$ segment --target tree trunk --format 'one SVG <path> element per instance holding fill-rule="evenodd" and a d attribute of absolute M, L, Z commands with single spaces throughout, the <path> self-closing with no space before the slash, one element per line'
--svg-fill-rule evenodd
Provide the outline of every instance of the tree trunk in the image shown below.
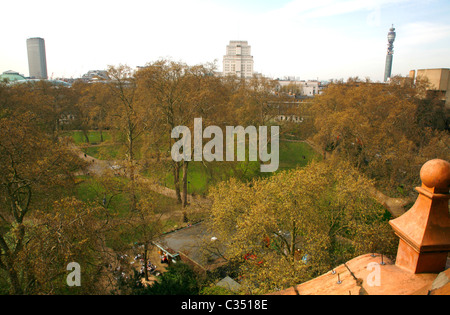
<path fill-rule="evenodd" d="M 135 180 L 135 176 L 134 163 L 133 161 L 129 161 L 130 165 L 129 167 L 130 171 L 131 189 L 131 211 L 136 211 L 137 207 L 136 185 Z"/>
<path fill-rule="evenodd" d="M 11 266 L 8 271 L 8 274 L 11 282 L 12 290 L 12 294 L 15 295 L 21 295 L 23 294 L 23 290 L 20 284 L 20 282 L 17 273 L 14 268 L 14 267 Z"/>
<path fill-rule="evenodd" d="M 188 182 L 187 178 L 188 170 L 188 166 L 189 162 L 188 161 L 184 161 L 183 164 L 183 195 L 182 197 L 183 207 L 186 207 L 188 204 L 188 197 L 187 199 L 188 193 Z"/>
<path fill-rule="evenodd" d="M 145 280 L 148 281 L 149 281 L 148 268 L 147 269 L 148 261 L 148 246 L 145 242 L 144 244 L 144 268 Z"/>
<path fill-rule="evenodd" d="M 11 286 L 11 293 L 15 295 L 22 295 L 23 291 L 16 271 L 14 268 L 14 255 L 11 251 L 8 245 L 2 236 L 0 234 L 0 247 L 4 253 L 3 252 L 3 257 L 0 261 L 0 269 L 6 271 L 10 280 Z"/>
<path fill-rule="evenodd" d="M 174 162 L 173 172 L 174 178 L 174 184 L 176 193 L 177 201 L 180 204 L 182 204 L 182 200 L 180 190 L 180 165 L 178 162 Z"/>
<path fill-rule="evenodd" d="M 135 175 L 134 162 L 133 147 L 134 144 L 132 132 L 130 132 L 128 136 L 128 152 L 129 173 L 131 184 L 131 211 L 135 211 L 137 208 L 136 186 L 135 183 Z"/>
<path fill-rule="evenodd" d="M 82 130 L 83 134 L 85 138 L 86 143 L 88 143 L 89 145 L 90 141 L 88 135 L 88 134 L 87 130 L 83 129 Z"/>
<path fill-rule="evenodd" d="M 295 260 L 295 252 L 296 234 L 296 227 L 295 220 L 293 220 L 292 225 L 291 237 L 290 252 L 292 259 L 293 263 Z"/>

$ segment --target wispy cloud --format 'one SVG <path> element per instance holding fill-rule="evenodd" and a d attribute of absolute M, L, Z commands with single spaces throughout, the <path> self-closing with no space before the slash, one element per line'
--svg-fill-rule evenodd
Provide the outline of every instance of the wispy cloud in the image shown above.
<path fill-rule="evenodd" d="M 324 0 L 310 1 L 306 2 L 302 0 L 294 0 L 283 7 L 272 12 L 274 14 L 281 16 L 296 16 L 308 19 L 310 18 L 327 17 L 340 15 L 360 11 L 372 11 L 377 10 L 386 5 L 392 5 L 409 2 L 413 0 Z"/>
<path fill-rule="evenodd" d="M 405 25 L 401 28 L 402 36 L 398 38 L 398 39 L 404 47 L 418 46 L 424 47 L 427 44 L 436 43 L 445 39 L 447 43 L 450 41 L 450 24 L 440 24 L 429 22 L 417 22 L 413 23 L 409 23 Z"/>

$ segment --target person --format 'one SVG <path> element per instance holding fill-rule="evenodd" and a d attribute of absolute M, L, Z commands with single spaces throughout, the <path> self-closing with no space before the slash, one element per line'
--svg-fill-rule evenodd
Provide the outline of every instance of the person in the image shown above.
<path fill-rule="evenodd" d="M 160 257 L 161 263 L 164 263 L 166 254 L 164 253 L 163 252 L 163 251 L 158 252 L 160 253 Z"/>
<path fill-rule="evenodd" d="M 154 272 L 156 270 L 156 266 L 154 265 L 150 262 L 148 262 L 148 265 L 147 270 L 151 272 L 150 273 Z"/>

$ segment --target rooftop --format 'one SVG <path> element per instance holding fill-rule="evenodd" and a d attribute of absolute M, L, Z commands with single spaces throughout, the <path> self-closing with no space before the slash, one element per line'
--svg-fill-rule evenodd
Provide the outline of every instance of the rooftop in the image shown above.
<path fill-rule="evenodd" d="M 384 257 L 379 254 L 368 254 L 357 257 L 314 279 L 291 288 L 273 293 L 270 295 L 378 295 L 417 295 L 440 294 L 446 292 L 450 293 L 450 286 L 449 282 L 450 276 L 450 260 L 447 266 L 447 270 L 441 274 L 432 273 L 414 274 L 396 266 L 395 263 Z"/>
<path fill-rule="evenodd" d="M 223 262 L 220 257 L 212 253 L 204 251 L 205 243 L 213 242 L 214 238 L 209 233 L 204 224 L 200 223 L 195 224 L 164 235 L 154 242 L 170 254 L 179 254 L 182 260 L 196 267 L 200 268 L 201 271 L 211 270 L 223 264 Z"/>
<path fill-rule="evenodd" d="M 448 254 L 450 250 L 450 219 L 448 203 L 450 196 L 449 192 L 450 182 L 450 163 L 443 160 L 431 160 L 422 167 L 420 174 L 423 186 L 415 188 L 419 194 L 416 202 L 412 208 L 404 214 L 390 223 L 399 238 L 399 246 L 395 263 L 380 254 L 368 254 L 357 257 L 314 279 L 288 289 L 272 293 L 272 295 L 434 295 L 450 295 L 450 260 Z"/>
<path fill-rule="evenodd" d="M 0 76 L 0 81 L 2 81 L 6 80 L 10 82 L 17 81 L 26 80 L 26 78 L 22 75 L 19 74 L 19 73 L 12 70 L 10 70 L 3 72 Z"/>

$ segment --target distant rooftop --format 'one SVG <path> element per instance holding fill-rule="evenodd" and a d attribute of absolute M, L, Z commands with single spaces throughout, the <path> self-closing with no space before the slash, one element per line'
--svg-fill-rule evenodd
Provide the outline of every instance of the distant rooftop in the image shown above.
<path fill-rule="evenodd" d="M 2 81 L 6 80 L 9 82 L 24 80 L 26 80 L 26 78 L 22 75 L 17 72 L 12 70 L 10 70 L 3 72 L 0 76 L 0 81 Z"/>
<path fill-rule="evenodd" d="M 42 81 L 42 79 L 29 79 L 15 71 L 11 70 L 8 70 L 3 72 L 0 76 L 0 82 L 6 81 L 10 84 L 21 84 L 32 83 L 40 81 Z M 50 83 L 53 85 L 58 86 L 65 86 L 70 87 L 71 85 L 70 83 L 60 80 L 43 80 Z"/>

